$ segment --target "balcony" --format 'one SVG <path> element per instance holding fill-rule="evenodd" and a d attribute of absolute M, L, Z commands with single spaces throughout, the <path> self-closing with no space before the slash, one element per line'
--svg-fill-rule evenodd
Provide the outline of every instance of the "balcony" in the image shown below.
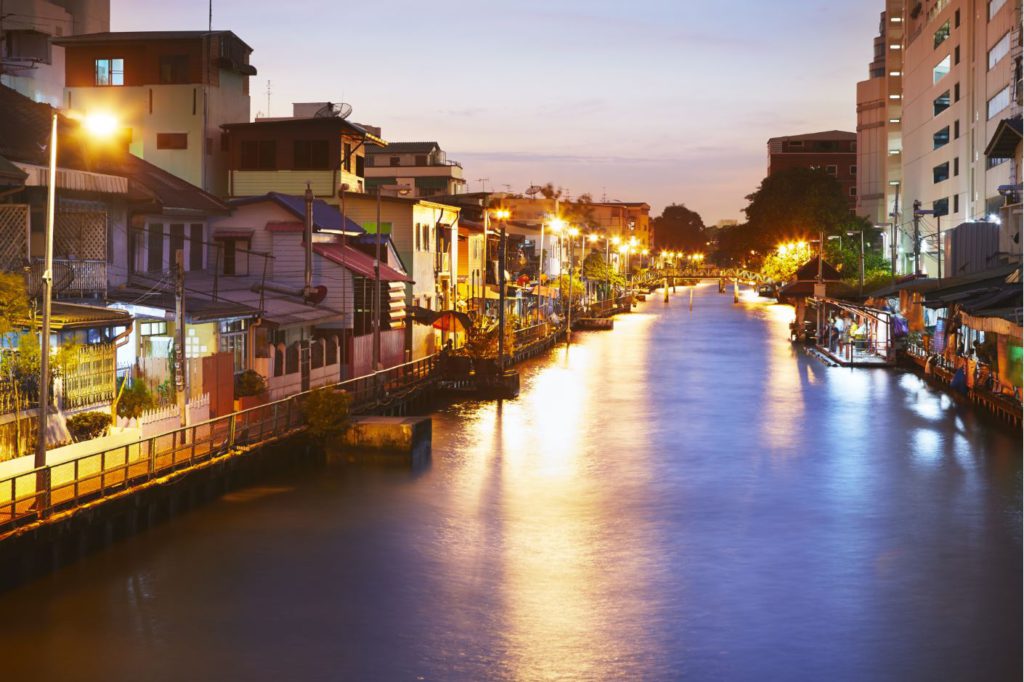
<path fill-rule="evenodd" d="M 104 298 L 107 291 L 107 263 L 103 260 L 71 259 L 54 259 L 53 260 L 53 298 L 67 299 Z M 27 274 L 26 285 L 30 296 L 38 296 L 42 294 L 42 275 L 44 267 L 43 259 L 38 258 L 33 260 Z"/>

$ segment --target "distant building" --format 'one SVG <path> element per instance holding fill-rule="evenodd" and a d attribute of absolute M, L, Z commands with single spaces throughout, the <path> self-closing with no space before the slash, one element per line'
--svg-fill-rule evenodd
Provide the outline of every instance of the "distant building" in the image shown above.
<path fill-rule="evenodd" d="M 257 73 L 249 61 L 252 49 L 231 31 L 159 31 L 96 33 L 54 40 L 54 44 L 66 49 L 66 81 L 64 107 L 87 114 L 101 111 L 114 113 L 131 133 L 130 152 L 210 193 L 225 196 L 227 188 L 227 149 L 220 127 L 226 123 L 250 121 L 249 78 Z"/>
<path fill-rule="evenodd" d="M 845 196 L 849 198 L 851 211 L 855 208 L 857 197 L 857 133 L 832 130 L 828 131 L 772 138 L 768 140 L 768 175 L 787 169 L 798 167 L 820 168 L 838 181 Z"/>
<path fill-rule="evenodd" d="M 43 102 L 53 106 L 61 106 L 64 100 L 65 70 L 65 49 L 54 44 L 52 40 L 69 36 L 110 31 L 110 0 L 5 0 L 0 7 L 0 83 L 37 102 Z"/>
<path fill-rule="evenodd" d="M 903 77 L 904 0 L 884 0 L 885 9 L 881 14 L 878 35 L 874 38 L 873 59 L 869 67 L 869 78 L 857 84 L 857 214 L 877 225 L 893 222 L 893 213 L 898 210 L 902 213 L 902 200 L 898 199 L 901 189 Z M 886 235 L 886 248 L 891 243 Z"/>
<path fill-rule="evenodd" d="M 460 162 L 449 160 L 437 142 L 391 142 L 385 147 L 372 147 L 367 150 L 366 183 L 371 188 L 383 184 L 407 184 L 414 188 L 413 195 L 419 197 L 429 197 L 459 194 L 465 192 L 466 183 Z"/>

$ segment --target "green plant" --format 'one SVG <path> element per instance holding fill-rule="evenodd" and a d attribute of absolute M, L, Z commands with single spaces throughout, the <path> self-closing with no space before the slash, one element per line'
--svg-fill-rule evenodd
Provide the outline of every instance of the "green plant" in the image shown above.
<path fill-rule="evenodd" d="M 125 388 L 117 405 L 117 415 L 127 418 L 137 418 L 145 411 L 156 406 L 156 401 L 144 382 L 140 380 L 136 380 Z"/>
<path fill-rule="evenodd" d="M 324 387 L 313 390 L 307 397 L 301 406 L 307 426 L 307 434 L 313 439 L 322 443 L 336 438 L 342 435 L 348 427 L 351 397 L 347 392 Z"/>
<path fill-rule="evenodd" d="M 243 397 L 263 395 L 267 390 L 267 383 L 265 378 L 257 372 L 250 369 L 238 374 L 235 378 L 234 393 L 234 397 L 238 399 Z"/>
<path fill-rule="evenodd" d="M 90 440 L 104 435 L 111 424 L 111 417 L 107 414 L 93 411 L 76 414 L 67 419 L 67 427 L 75 442 Z"/>

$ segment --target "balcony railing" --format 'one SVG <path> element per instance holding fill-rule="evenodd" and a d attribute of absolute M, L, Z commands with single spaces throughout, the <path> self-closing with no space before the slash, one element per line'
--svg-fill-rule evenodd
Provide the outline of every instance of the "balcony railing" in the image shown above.
<path fill-rule="evenodd" d="M 104 297 L 107 291 L 107 264 L 105 260 L 55 259 L 53 261 L 53 297 L 58 298 L 81 298 Z M 33 259 L 27 277 L 27 287 L 31 295 L 40 295 L 42 291 L 42 276 L 44 264 L 42 259 Z"/>

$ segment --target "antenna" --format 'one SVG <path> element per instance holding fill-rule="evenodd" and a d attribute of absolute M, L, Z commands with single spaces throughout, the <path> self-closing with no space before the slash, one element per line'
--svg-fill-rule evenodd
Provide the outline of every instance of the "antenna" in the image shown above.
<path fill-rule="evenodd" d="M 212 32 L 212 24 L 213 4 L 213 0 L 209 0 L 208 7 L 208 32 Z"/>
<path fill-rule="evenodd" d="M 266 116 L 268 119 L 271 115 L 270 110 L 271 112 L 271 82 L 268 78 L 266 88 L 267 103 Z"/>
<path fill-rule="evenodd" d="M 489 182 L 489 178 L 480 178 L 476 180 L 481 183 L 481 192 L 486 192 L 485 183 Z"/>
<path fill-rule="evenodd" d="M 506 190 L 506 193 L 511 194 L 511 185 L 504 182 L 502 186 L 504 186 Z"/>

